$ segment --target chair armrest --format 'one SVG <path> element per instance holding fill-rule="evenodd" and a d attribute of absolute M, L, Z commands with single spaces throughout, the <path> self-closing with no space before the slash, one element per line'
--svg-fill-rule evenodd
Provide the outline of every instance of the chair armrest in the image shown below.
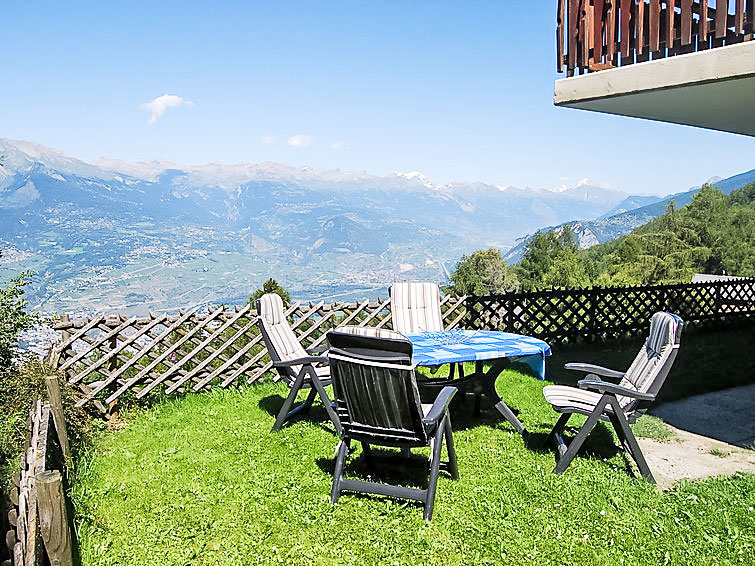
<path fill-rule="evenodd" d="M 423 420 L 424 424 L 432 424 L 438 422 L 443 416 L 447 410 L 452 399 L 458 390 L 456 387 L 446 386 L 440 392 L 436 398 L 430 410 Z"/>
<path fill-rule="evenodd" d="M 620 378 L 624 377 L 625 373 L 600 366 L 584 363 L 567 363 L 564 367 L 565 369 L 595 374 L 603 377 L 616 378 Z"/>
<path fill-rule="evenodd" d="M 329 364 L 329 359 L 325 356 L 308 356 L 306 357 L 298 358 L 290 360 L 285 360 L 277 361 L 273 362 L 273 367 L 289 367 L 298 365 L 317 364 Z"/>
<path fill-rule="evenodd" d="M 314 347 L 306 349 L 307 354 L 322 354 L 328 351 L 328 346 L 324 344 L 321 344 L 321 345 Z"/>
<path fill-rule="evenodd" d="M 608 382 L 597 380 L 586 379 L 578 381 L 578 385 L 581 389 L 594 390 L 603 393 L 608 393 L 630 397 L 640 400 L 647 401 L 654 401 L 656 396 L 649 393 L 645 393 L 630 389 Z"/>

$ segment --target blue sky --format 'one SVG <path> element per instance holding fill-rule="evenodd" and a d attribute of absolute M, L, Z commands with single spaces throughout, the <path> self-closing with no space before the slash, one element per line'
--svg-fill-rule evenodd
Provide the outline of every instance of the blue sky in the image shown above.
<path fill-rule="evenodd" d="M 686 189 L 715 175 L 726 176 L 755 168 L 755 140 L 742 136 L 553 107 L 555 1 L 499 2 L 136 2 L 4 2 L 0 22 L 0 137 L 36 141 L 89 161 L 103 156 L 134 160 L 157 159 L 182 163 L 279 161 L 288 164 L 350 169 L 382 175 L 395 171 L 419 170 L 437 182 L 480 181 L 506 186 L 550 188 L 584 178 L 625 191 L 662 194 Z M 150 111 L 142 106 L 167 93 L 176 103 L 150 124 Z"/>

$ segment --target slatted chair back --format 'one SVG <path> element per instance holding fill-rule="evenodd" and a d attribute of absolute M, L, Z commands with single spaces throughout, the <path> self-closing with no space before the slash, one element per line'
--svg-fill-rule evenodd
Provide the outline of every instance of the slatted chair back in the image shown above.
<path fill-rule="evenodd" d="M 439 289 L 437 284 L 429 282 L 403 282 L 394 284 L 390 289 L 391 309 L 393 329 L 404 334 L 423 332 L 435 332 L 444 330 Z"/>
<path fill-rule="evenodd" d="M 274 361 L 284 361 L 307 357 L 307 353 L 298 340 L 285 317 L 282 299 L 278 294 L 270 293 L 262 296 L 256 303 L 258 315 L 258 324 L 270 357 Z M 277 368 L 279 375 L 289 384 L 296 378 L 302 366 L 292 366 L 283 368 Z"/>
<path fill-rule="evenodd" d="M 623 387 L 645 393 L 657 395 L 665 381 L 678 353 L 683 322 L 678 316 L 665 312 L 659 312 L 654 314 L 651 320 L 649 335 L 632 364 L 625 374 L 619 385 Z M 651 402 L 634 399 L 622 396 L 617 396 L 619 401 L 625 413 L 644 413 L 647 409 Z"/>
<path fill-rule="evenodd" d="M 393 332 L 387 337 L 363 336 L 356 331 L 340 330 L 328 332 L 330 366 L 336 404 L 336 410 L 345 433 L 354 440 L 382 445 L 409 446 L 423 446 L 428 444 L 428 435 L 423 424 L 423 413 L 412 362 L 412 344 L 400 334 Z"/>

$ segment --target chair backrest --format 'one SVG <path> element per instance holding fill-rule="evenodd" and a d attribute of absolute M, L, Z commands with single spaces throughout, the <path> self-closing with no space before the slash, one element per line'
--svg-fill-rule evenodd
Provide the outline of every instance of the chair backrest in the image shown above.
<path fill-rule="evenodd" d="M 301 345 L 287 321 L 284 313 L 283 302 L 279 295 L 272 293 L 263 295 L 256 303 L 258 316 L 258 324 L 270 357 L 274 361 L 284 361 L 306 357 L 307 353 Z M 277 368 L 278 374 L 287 381 L 294 379 L 299 373 L 301 366 L 293 366 L 289 368 Z"/>
<path fill-rule="evenodd" d="M 681 318 L 673 314 L 665 312 L 659 312 L 654 314 L 651 320 L 649 335 L 632 364 L 620 382 L 620 386 L 656 396 L 664 383 L 672 366 L 678 352 L 683 322 Z M 642 402 L 626 397 L 620 397 L 619 401 L 626 412 L 644 412 L 651 402 Z"/>
<path fill-rule="evenodd" d="M 330 368 L 337 412 L 345 433 L 355 440 L 384 445 L 427 445 L 428 438 L 423 422 L 423 413 L 412 362 L 412 344 L 405 338 L 394 331 L 393 336 L 381 338 L 337 330 L 328 332 Z"/>
<path fill-rule="evenodd" d="M 395 284 L 390 288 L 391 308 L 393 329 L 404 334 L 423 332 L 435 332 L 444 330 L 440 302 L 440 292 L 437 284 L 429 282 L 404 282 Z"/>

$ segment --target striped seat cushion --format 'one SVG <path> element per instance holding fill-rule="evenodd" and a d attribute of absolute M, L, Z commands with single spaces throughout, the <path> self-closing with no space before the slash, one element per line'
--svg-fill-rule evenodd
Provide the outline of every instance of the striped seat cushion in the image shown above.
<path fill-rule="evenodd" d="M 405 336 L 399 332 L 387 329 L 371 327 L 349 326 L 340 326 L 335 329 L 338 332 L 361 336 L 393 339 L 406 340 Z"/>
<path fill-rule="evenodd" d="M 551 385 L 543 388 L 543 393 L 546 399 L 556 410 L 561 409 L 576 409 L 588 413 L 592 411 L 599 401 L 602 395 L 598 393 L 573 387 L 556 385 Z M 609 405 L 606 410 L 611 410 Z"/>
<path fill-rule="evenodd" d="M 404 334 L 424 332 L 435 332 L 444 330 L 440 302 L 440 292 L 437 284 L 429 282 L 404 282 L 395 284 L 390 289 L 393 329 Z"/>
<path fill-rule="evenodd" d="M 621 386 L 643 392 L 649 391 L 658 375 L 658 371 L 669 357 L 678 339 L 678 328 L 681 321 L 674 315 L 664 312 L 658 312 L 652 316 L 649 336 L 620 383 Z M 620 402 L 624 407 L 626 398 Z"/>
<path fill-rule="evenodd" d="M 264 294 L 259 300 L 259 310 L 258 314 L 273 348 L 275 352 L 270 352 L 271 358 L 275 361 L 286 361 L 309 356 L 296 337 L 285 316 L 282 299 L 278 294 Z M 317 366 L 315 370 L 319 378 L 326 379 L 330 377 L 330 371 L 328 366 Z M 302 366 L 292 366 L 287 373 L 295 377 L 299 372 Z"/>

